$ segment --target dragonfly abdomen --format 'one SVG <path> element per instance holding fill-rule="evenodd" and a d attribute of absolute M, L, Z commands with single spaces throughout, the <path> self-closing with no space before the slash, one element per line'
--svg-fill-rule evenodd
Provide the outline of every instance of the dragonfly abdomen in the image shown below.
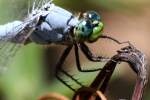
<path fill-rule="evenodd" d="M 16 36 L 17 33 L 22 30 L 23 26 L 21 21 L 13 21 L 15 22 L 8 23 L 4 25 L 0 25 L 0 40 L 3 41 L 9 41 L 15 36 Z"/>

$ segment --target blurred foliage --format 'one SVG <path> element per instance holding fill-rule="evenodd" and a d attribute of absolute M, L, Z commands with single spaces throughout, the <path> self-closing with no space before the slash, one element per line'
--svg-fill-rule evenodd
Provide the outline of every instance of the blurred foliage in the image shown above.
<path fill-rule="evenodd" d="M 149 6 L 150 2 L 149 0 L 81 0 L 83 1 L 79 0 L 55 0 L 53 1 L 59 4 L 57 5 L 68 7 L 66 8 L 71 9 L 76 11 L 80 11 L 95 10 L 116 11 L 125 11 L 129 13 L 130 12 L 134 13 L 134 15 L 136 10 L 137 12 L 137 13 L 147 6 Z"/>
<path fill-rule="evenodd" d="M 46 83 L 44 79 L 44 75 L 45 73 L 43 67 L 44 69 L 45 64 L 43 63 L 44 58 L 43 53 L 44 55 L 44 51 L 41 46 L 38 46 L 34 44 L 30 44 L 26 46 L 20 49 L 20 50 L 16 55 L 10 64 L 8 70 L 0 76 L 0 100 L 34 100 L 39 96 L 45 93 L 50 92 L 58 92 L 70 97 L 73 92 L 67 88 L 61 83 L 55 80 L 51 81 L 50 83 Z M 137 11 L 137 13 L 145 6 L 150 4 L 150 0 L 54 0 L 54 3 L 69 10 L 70 11 L 76 12 L 90 10 L 99 10 L 111 12 L 112 11 L 116 11 L 120 12 L 123 11 L 128 12 L 132 12 Z M 27 0 L 0 0 L 0 22 L 1 24 L 9 22 L 15 20 L 19 20 L 23 19 L 26 15 L 27 14 L 28 2 Z M 88 79 L 88 75 L 91 79 L 91 76 L 94 77 L 96 73 L 87 73 L 89 74 L 77 75 L 80 79 L 84 79 L 84 83 L 88 83 L 93 80 Z M 84 64 L 88 66 L 88 63 Z M 53 55 L 55 54 L 52 51 Z M 114 77 L 114 79 L 116 78 L 118 77 Z M 94 66 L 96 65 L 91 65 Z"/>

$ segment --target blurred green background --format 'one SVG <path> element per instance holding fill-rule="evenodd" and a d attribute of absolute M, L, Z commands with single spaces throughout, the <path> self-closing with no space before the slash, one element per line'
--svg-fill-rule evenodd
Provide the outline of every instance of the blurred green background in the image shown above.
<path fill-rule="evenodd" d="M 40 96 L 46 93 L 53 92 L 58 92 L 70 98 L 73 96 L 73 92 L 66 87 L 61 83 L 55 79 L 53 73 L 54 73 L 55 65 L 62 52 L 64 48 L 63 46 L 50 46 L 48 49 L 33 43 L 28 45 L 21 48 L 14 58 L 10 63 L 7 71 L 3 72 L 0 76 L 0 100 L 36 100 Z M 149 62 L 149 57 L 150 48 L 148 45 L 150 37 L 150 19 L 149 21 L 150 15 L 150 1 L 148 0 L 54 0 L 54 3 L 76 14 L 79 12 L 83 12 L 89 10 L 94 10 L 100 13 L 104 22 L 105 26 L 104 32 L 108 35 L 112 36 L 119 40 L 124 41 L 129 40 L 138 48 L 145 53 L 148 57 Z M 121 64 L 116 70 L 110 83 L 107 94 L 108 100 L 126 99 L 130 99 L 133 91 L 134 85 L 136 78 L 136 76 L 128 66 L 127 64 Z M 16 20 L 22 20 L 26 17 L 28 8 L 28 0 L 0 0 L 0 24 L 7 23 Z M 90 84 L 90 83 L 97 73 L 88 73 L 83 74 L 76 71 L 74 60 L 74 55 L 72 51 L 70 55 L 66 61 L 65 66 L 66 70 L 77 77 L 86 85 Z M 108 41 L 100 40 L 93 44 L 89 44 L 93 51 L 97 54 L 101 54 L 110 56 L 114 55 L 116 50 L 121 47 L 114 44 L 115 43 Z M 82 65 L 86 68 L 88 64 L 89 67 L 102 66 L 101 63 L 94 63 L 90 62 L 81 54 L 82 61 Z M 150 98 L 149 91 L 150 93 L 150 85 L 148 84 L 147 88 L 144 95 L 144 100 L 149 100 Z M 78 88 L 80 87 L 75 85 L 74 87 Z M 70 79 L 70 84 L 74 84 L 71 81 Z"/>

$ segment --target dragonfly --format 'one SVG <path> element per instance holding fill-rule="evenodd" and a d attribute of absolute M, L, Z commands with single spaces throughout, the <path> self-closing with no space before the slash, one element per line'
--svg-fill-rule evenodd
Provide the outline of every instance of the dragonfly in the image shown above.
<path fill-rule="evenodd" d="M 83 53 L 88 60 L 95 62 L 104 62 L 110 60 L 110 58 L 108 57 L 98 56 L 93 53 L 86 44 L 86 42 L 89 43 L 93 43 L 99 39 L 100 38 L 109 39 L 119 44 L 127 43 L 129 42 L 121 42 L 113 38 L 103 34 L 103 30 L 104 26 L 100 16 L 97 12 L 93 11 L 87 11 L 83 13 L 78 16 L 76 16 L 67 10 L 60 7 L 56 5 L 52 1 L 46 0 L 35 0 L 33 3 L 31 11 L 29 10 L 28 16 L 22 21 L 17 20 L 0 26 L 0 66 L 6 66 L 6 65 L 11 58 L 15 55 L 18 50 L 22 45 L 26 45 L 31 43 L 33 42 L 37 44 L 44 45 L 56 44 L 57 45 L 65 45 L 66 47 L 56 66 L 56 70 L 55 72 L 56 78 L 66 85 L 68 87 L 74 91 L 76 90 L 74 89 L 69 85 L 59 76 L 59 72 L 62 72 L 73 80 L 80 85 L 83 86 L 82 84 L 75 79 L 62 68 L 62 65 L 72 49 L 74 49 L 75 56 L 77 69 L 81 72 L 92 72 L 96 71 L 101 70 L 101 68 L 93 69 L 82 69 L 82 68 L 80 64 L 79 48 Z"/>

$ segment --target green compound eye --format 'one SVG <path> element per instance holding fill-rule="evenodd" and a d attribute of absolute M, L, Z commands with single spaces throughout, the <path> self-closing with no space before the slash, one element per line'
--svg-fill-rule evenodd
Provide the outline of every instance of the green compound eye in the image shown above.
<path fill-rule="evenodd" d="M 81 22 L 77 25 L 76 26 L 74 29 L 75 38 L 76 40 L 81 42 L 82 41 L 86 41 L 92 43 L 90 42 L 95 42 L 102 34 L 103 28 L 104 26 L 102 22 L 101 23 L 101 19 L 99 15 L 94 11 L 89 11 L 83 14 L 83 19 L 79 21 Z"/>
<path fill-rule="evenodd" d="M 87 40 L 90 35 L 93 31 L 93 28 L 91 22 L 87 20 L 81 20 L 79 24 L 74 28 L 74 32 L 76 40 L 82 41 Z"/>
<path fill-rule="evenodd" d="M 79 24 L 74 28 L 74 32 L 75 38 L 76 40 L 82 42 L 80 41 L 95 42 L 102 34 L 103 26 L 104 26 L 102 22 L 98 22 L 98 24 L 92 24 L 91 21 L 87 20 L 81 20 Z"/>
<path fill-rule="evenodd" d="M 99 22 L 99 24 L 97 26 L 93 27 L 93 31 L 89 37 L 88 42 L 95 42 L 102 34 L 103 28 L 104 26 L 102 22 Z"/>
<path fill-rule="evenodd" d="M 102 22 L 101 23 L 101 18 L 97 12 L 93 11 L 88 11 L 83 14 L 84 18 L 90 21 L 91 21 L 93 28 L 93 30 L 91 34 L 88 39 L 88 42 L 94 42 L 95 41 L 101 36 L 102 32 L 104 26 Z"/>

